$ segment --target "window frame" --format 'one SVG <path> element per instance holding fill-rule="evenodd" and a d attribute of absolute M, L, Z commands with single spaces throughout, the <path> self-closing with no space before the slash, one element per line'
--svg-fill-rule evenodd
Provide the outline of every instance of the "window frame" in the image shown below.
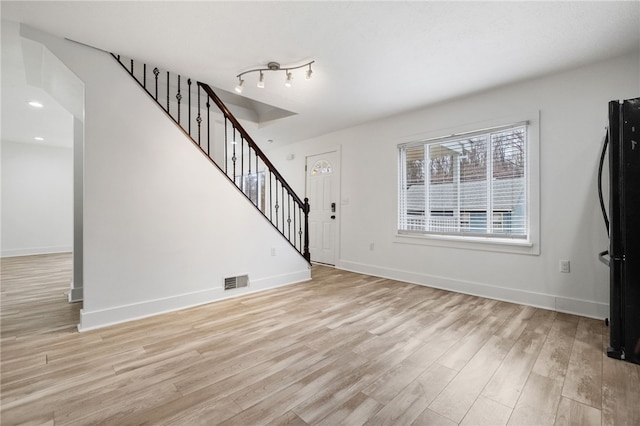
<path fill-rule="evenodd" d="M 395 226 L 396 232 L 394 243 L 403 244 L 437 246 L 444 247 L 538 255 L 540 254 L 540 211 L 539 185 L 540 181 L 539 164 L 539 134 L 540 112 L 536 111 L 525 114 L 520 114 L 509 117 L 461 126 L 401 139 L 397 141 L 396 155 L 397 159 L 397 214 Z M 406 231 L 400 229 L 402 198 L 401 185 L 405 178 L 400 174 L 404 172 L 404 166 L 402 162 L 401 149 L 409 147 L 450 140 L 471 137 L 475 134 L 483 134 L 516 127 L 526 124 L 527 155 L 526 160 L 527 179 L 525 181 L 525 190 L 527 194 L 527 224 L 528 234 L 526 238 L 503 238 L 495 236 L 473 235 L 466 234 L 462 235 Z"/>

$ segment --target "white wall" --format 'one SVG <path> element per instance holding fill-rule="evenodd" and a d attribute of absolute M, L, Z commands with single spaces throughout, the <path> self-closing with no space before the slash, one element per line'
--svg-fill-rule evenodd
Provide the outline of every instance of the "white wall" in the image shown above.
<path fill-rule="evenodd" d="M 608 100 L 640 96 L 640 70 L 638 53 L 543 78 L 511 85 L 394 117 L 388 118 L 270 151 L 269 155 L 297 191 L 304 191 L 304 156 L 326 151 L 330 147 L 341 146 L 342 155 L 341 199 L 349 202 L 340 206 L 340 242 L 338 267 L 433 286 L 600 318 L 608 316 L 608 269 L 597 260 L 597 253 L 607 248 L 608 242 L 598 203 L 596 180 L 601 144 L 607 122 Z M 447 135 L 451 129 L 499 120 L 504 117 L 531 116 L 540 111 L 540 255 L 517 254 L 403 243 L 396 235 L 397 211 L 397 144 L 418 135 Z M 559 259 L 571 260 L 571 274 L 558 273 Z M 287 154 L 294 154 L 294 161 L 285 161 Z M 375 250 L 369 250 L 370 243 L 375 243 Z"/>
<path fill-rule="evenodd" d="M 85 97 L 83 245 L 84 300 L 80 329 L 85 330 L 259 290 L 309 279 L 310 271 L 307 263 L 205 156 L 188 141 L 183 134 L 109 54 L 22 27 L 23 35 L 43 43 L 85 83 Z M 250 288 L 223 292 L 223 277 L 249 273 Z M 271 248 L 276 248 L 276 256 L 271 256 Z"/>
<path fill-rule="evenodd" d="M 2 257 L 71 251 L 73 243 L 73 179 L 72 148 L 54 147 L 38 144 L 19 143 L 2 140 Z"/>

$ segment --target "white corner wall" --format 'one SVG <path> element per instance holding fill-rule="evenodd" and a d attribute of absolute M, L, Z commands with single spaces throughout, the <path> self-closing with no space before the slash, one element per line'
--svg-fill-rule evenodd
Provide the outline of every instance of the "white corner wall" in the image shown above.
<path fill-rule="evenodd" d="M 598 261 L 597 254 L 609 246 L 599 206 L 596 181 L 601 145 L 607 123 L 607 103 L 611 100 L 640 96 L 640 55 L 636 53 L 546 77 L 506 86 L 409 113 L 369 123 L 271 151 L 270 158 L 291 180 L 296 191 L 304 191 L 304 156 L 324 152 L 334 146 L 341 146 L 342 178 L 339 208 L 340 226 L 339 268 L 441 288 L 599 318 L 608 317 L 608 268 Z M 397 144 L 418 135 L 447 135 L 445 130 L 498 120 L 504 117 L 528 116 L 539 111 L 540 117 L 540 240 L 540 255 L 506 253 L 402 243 L 396 235 L 397 213 Z M 559 259 L 571 260 L 571 273 L 559 273 Z M 285 160 L 288 154 L 294 154 L 294 161 Z M 369 250 L 370 243 L 375 243 L 375 250 Z"/>
<path fill-rule="evenodd" d="M 73 176 L 72 149 L 68 147 L 56 147 L 39 144 L 20 143 L 2 140 L 1 178 L 2 184 L 2 218 L 1 222 L 2 230 L 1 252 L 2 257 L 64 252 L 71 252 L 73 244 Z"/>
<path fill-rule="evenodd" d="M 309 265 L 207 158 L 195 147 L 109 54 L 51 36 L 23 26 L 21 34 L 44 44 L 85 83 L 85 99 L 83 245 L 84 301 L 79 329 L 86 330 L 260 290 L 310 279 Z M 223 292 L 223 277 L 249 274 L 250 288 Z M 271 256 L 271 248 L 275 248 L 278 256 Z"/>

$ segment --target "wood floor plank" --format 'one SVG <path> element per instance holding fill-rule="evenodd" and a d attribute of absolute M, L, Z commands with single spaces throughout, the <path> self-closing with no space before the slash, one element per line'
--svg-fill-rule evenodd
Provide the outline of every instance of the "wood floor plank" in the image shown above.
<path fill-rule="evenodd" d="M 389 425 L 410 424 L 419 417 L 433 400 L 450 381 L 457 372 L 439 364 L 433 364 L 408 385 L 371 418 L 364 424 L 369 425 Z"/>
<path fill-rule="evenodd" d="M 499 329 L 500 325 L 506 321 L 506 318 L 490 315 L 484 323 L 479 324 L 462 339 L 460 345 L 455 345 L 443 355 L 438 361 L 442 365 L 455 370 L 460 371 L 467 363 L 486 342 L 486 340 L 490 337 Z"/>
<path fill-rule="evenodd" d="M 555 379 L 543 376 L 532 372 L 529 377 L 521 395 L 509 420 L 508 424 L 513 426 L 526 425 L 553 425 L 556 420 L 556 415 L 561 398 L 563 382 L 563 379 Z"/>
<path fill-rule="evenodd" d="M 459 425 L 472 426 L 493 426 L 506 425 L 512 411 L 511 407 L 506 406 L 481 395 L 474 403 Z"/>
<path fill-rule="evenodd" d="M 429 344 L 425 344 L 409 356 L 401 363 L 384 374 L 374 382 L 365 388 L 362 392 L 383 404 L 387 404 L 395 398 L 408 384 L 412 382 L 433 364 L 442 354 L 459 341 L 456 336 L 444 334 L 439 340 L 439 344 L 436 346 Z"/>
<path fill-rule="evenodd" d="M 217 422 L 223 421 L 240 412 L 241 408 L 230 398 L 224 398 L 218 399 L 212 402 L 212 395 L 206 392 L 202 392 L 176 398 L 161 405 L 152 407 L 142 410 L 138 409 L 119 420 L 120 424 L 133 425 L 158 425 L 158 424 L 179 426 L 184 425 L 209 425 L 213 423 L 213 418 Z"/>
<path fill-rule="evenodd" d="M 309 425 L 305 422 L 292 411 L 288 411 L 288 412 L 270 422 L 267 426 L 306 426 Z"/>
<path fill-rule="evenodd" d="M 564 384 L 562 395 L 575 401 L 583 403 L 597 409 L 602 409 L 602 372 L 603 366 L 602 343 L 603 339 L 600 321 L 585 318 L 581 318 L 578 324 L 576 335 L 573 345 Z"/>
<path fill-rule="evenodd" d="M 225 369 L 217 369 L 215 374 L 201 374 L 200 380 L 188 379 L 189 380 L 178 379 L 174 381 L 175 385 L 180 392 L 185 395 L 200 391 L 204 388 L 213 388 L 217 389 L 217 395 L 222 396 L 229 396 L 233 393 L 245 387 L 248 381 L 259 381 L 269 376 L 306 357 L 313 356 L 312 351 L 307 348 L 303 345 L 295 345 L 287 348 L 288 350 L 272 358 L 264 360 L 259 359 L 255 360 L 246 360 L 247 364 L 237 364 Z"/>
<path fill-rule="evenodd" d="M 555 425 L 558 426 L 595 426 L 601 424 L 601 411 L 597 409 L 573 400 L 564 397 L 563 396 L 559 405 Z M 618 423 L 622 425 L 631 425 L 637 423 Z"/>
<path fill-rule="evenodd" d="M 432 426 L 454 426 L 459 424 L 429 409 L 425 409 L 411 424 L 411 426 L 423 426 L 427 425 Z"/>
<path fill-rule="evenodd" d="M 571 351 L 577 328 L 578 321 L 572 322 L 561 320 L 557 316 L 549 332 L 534 366 L 532 370 L 535 373 L 553 379 L 560 379 L 564 380 L 569 362 Z"/>
<path fill-rule="evenodd" d="M 367 363 L 367 359 L 357 355 L 346 354 L 341 358 L 322 368 L 313 372 L 279 392 L 271 395 L 220 424 L 229 426 L 236 425 L 249 425 L 266 424 L 281 416 L 303 402 L 317 395 L 333 382 L 349 371 L 357 368 Z"/>
<path fill-rule="evenodd" d="M 3 425 L 81 424 L 270 425 L 325 426 L 375 424 L 413 425 L 498 424 L 573 424 L 640 425 L 640 366 L 605 357 L 606 331 L 602 321 L 456 293 L 314 265 L 310 281 L 82 333 L 76 330 L 82 303 L 67 303 L 72 266 L 70 254 L 0 258 L 0 414 Z"/>
<path fill-rule="evenodd" d="M 493 375 L 512 346 L 513 342 L 497 336 L 492 336 L 442 392 L 429 406 L 431 410 L 458 423 L 462 420 Z"/>
<path fill-rule="evenodd" d="M 353 425 L 362 425 L 384 406 L 380 403 L 360 392 L 359 392 L 316 424 L 318 426 Z"/>
<path fill-rule="evenodd" d="M 534 332 L 536 331 L 525 330 L 519 337 L 483 391 L 482 395 L 511 408 L 515 406 L 547 335 Z"/>
<path fill-rule="evenodd" d="M 293 384 L 307 375 L 336 361 L 339 356 L 328 356 L 325 354 L 312 352 L 307 355 L 291 363 L 281 370 L 277 371 L 270 375 L 259 380 L 256 378 L 254 383 L 243 387 L 230 395 L 230 396 L 238 405 L 244 409 L 251 407 L 269 396 Z"/>

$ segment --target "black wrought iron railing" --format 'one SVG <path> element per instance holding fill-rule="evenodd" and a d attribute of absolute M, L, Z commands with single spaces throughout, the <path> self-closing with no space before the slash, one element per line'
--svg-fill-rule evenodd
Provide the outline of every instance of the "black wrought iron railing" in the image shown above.
<path fill-rule="evenodd" d="M 132 59 L 111 54 L 122 66 L 157 103 L 211 162 L 223 172 L 229 179 L 306 260 L 310 262 L 308 221 L 309 205 L 307 197 L 303 200 L 297 195 L 240 123 L 209 85 L 159 68 L 137 63 Z"/>

